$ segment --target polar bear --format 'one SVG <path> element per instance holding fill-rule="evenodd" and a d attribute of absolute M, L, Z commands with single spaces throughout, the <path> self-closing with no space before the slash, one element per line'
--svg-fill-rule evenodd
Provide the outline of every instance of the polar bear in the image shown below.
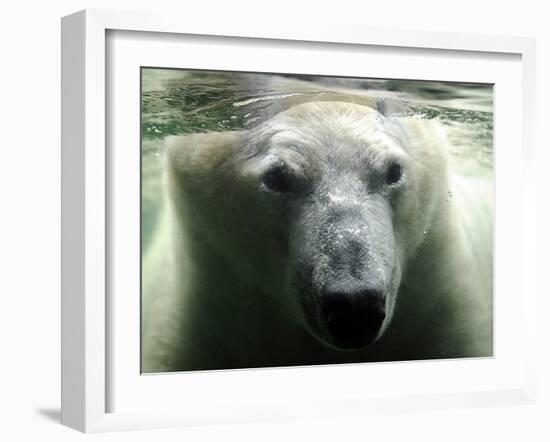
<path fill-rule="evenodd" d="M 459 357 L 492 356 L 492 186 L 481 178 L 462 178 L 454 174 L 444 131 L 437 122 L 411 117 L 386 117 L 373 107 L 341 101 L 319 101 L 294 105 L 250 130 L 167 137 L 164 158 L 165 201 L 158 229 L 143 265 L 142 366 L 143 373 L 175 371 Z"/>

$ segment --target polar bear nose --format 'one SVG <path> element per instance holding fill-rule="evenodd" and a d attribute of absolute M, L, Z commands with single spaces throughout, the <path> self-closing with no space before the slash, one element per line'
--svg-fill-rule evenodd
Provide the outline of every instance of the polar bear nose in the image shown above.
<path fill-rule="evenodd" d="M 367 345 L 375 339 L 381 327 L 386 315 L 385 310 L 385 299 L 383 290 L 375 288 L 359 287 L 341 287 L 333 288 L 329 286 L 322 291 L 321 298 L 321 309 L 327 329 L 338 347 L 345 349 L 352 349 Z"/>

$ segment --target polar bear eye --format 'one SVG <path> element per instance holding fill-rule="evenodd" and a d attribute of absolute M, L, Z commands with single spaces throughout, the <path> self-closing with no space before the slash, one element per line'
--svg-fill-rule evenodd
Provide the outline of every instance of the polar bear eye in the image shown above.
<path fill-rule="evenodd" d="M 386 182 L 388 185 L 392 185 L 398 183 L 401 179 L 403 175 L 403 171 L 402 167 L 398 164 L 397 163 L 393 163 L 389 168 L 387 172 L 386 178 Z"/>
<path fill-rule="evenodd" d="M 269 169 L 264 173 L 262 177 L 262 181 L 266 188 L 272 191 L 277 192 L 288 192 L 291 190 L 290 181 L 290 175 L 288 170 L 285 165 L 281 164 L 277 164 Z"/>

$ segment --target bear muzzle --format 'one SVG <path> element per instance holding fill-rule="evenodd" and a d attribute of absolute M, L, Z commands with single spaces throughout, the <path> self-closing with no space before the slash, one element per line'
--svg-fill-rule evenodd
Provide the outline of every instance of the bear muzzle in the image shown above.
<path fill-rule="evenodd" d="M 370 344 L 377 338 L 386 317 L 386 310 L 384 290 L 377 287 L 373 287 L 363 284 L 332 284 L 328 283 L 322 290 L 320 298 L 320 305 L 325 327 L 335 346 L 342 349 L 356 349 Z"/>

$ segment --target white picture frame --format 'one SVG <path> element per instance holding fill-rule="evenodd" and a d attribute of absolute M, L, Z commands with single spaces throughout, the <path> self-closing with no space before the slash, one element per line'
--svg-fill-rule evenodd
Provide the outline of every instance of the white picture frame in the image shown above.
<path fill-rule="evenodd" d="M 213 22 L 206 18 L 183 22 L 176 17 L 94 10 L 87 10 L 62 18 L 62 401 L 62 423 L 85 432 L 192 425 L 222 422 L 237 422 L 294 417 L 365 414 L 376 408 L 390 412 L 398 410 L 479 406 L 534 402 L 536 393 L 535 370 L 535 324 L 525 316 L 519 317 L 523 346 L 514 377 L 496 387 L 485 388 L 479 385 L 469 391 L 467 386 L 460 392 L 450 391 L 445 382 L 426 394 L 410 393 L 382 395 L 375 398 L 360 394 L 353 397 L 332 393 L 305 401 L 292 398 L 268 402 L 254 402 L 254 398 L 237 398 L 217 408 L 207 402 L 215 399 L 215 393 L 208 393 L 198 401 L 195 393 L 186 396 L 180 410 L 158 405 L 131 411 L 113 409 L 109 398 L 114 387 L 111 375 L 116 358 L 109 337 L 115 317 L 109 297 L 112 275 L 109 245 L 113 240 L 109 222 L 115 199 L 109 183 L 111 170 L 106 122 L 111 116 L 108 107 L 111 77 L 106 75 L 107 66 L 117 55 L 109 50 L 108 33 L 138 33 L 146 39 L 153 36 L 175 38 L 211 36 L 277 44 L 339 44 L 338 48 L 374 47 L 379 49 L 428 50 L 436 59 L 439 54 L 469 54 L 481 64 L 485 54 L 513 55 L 520 62 L 521 91 L 517 91 L 519 102 L 519 145 L 512 148 L 522 164 L 521 175 L 530 176 L 534 162 L 535 45 L 533 39 L 406 31 L 396 31 L 316 25 L 282 28 L 264 23 Z M 530 187 L 518 190 L 521 206 L 516 219 L 521 229 L 516 243 L 521 263 L 520 275 L 514 282 L 520 291 L 520 307 L 537 304 L 534 268 L 526 256 L 535 254 L 535 191 Z M 247 376 L 236 374 L 246 389 L 258 389 L 270 374 L 265 370 Z M 196 375 L 195 382 L 212 383 L 221 388 L 232 374 L 219 372 Z M 324 370 L 324 376 L 334 376 L 342 369 L 359 376 L 364 367 L 345 368 L 333 366 Z M 507 326 L 496 317 L 496 331 Z M 406 370 L 419 371 L 411 362 Z M 188 406 L 194 400 L 204 406 Z M 231 414 L 222 410 L 231 404 Z M 456 371 L 465 368 L 456 364 Z"/>

